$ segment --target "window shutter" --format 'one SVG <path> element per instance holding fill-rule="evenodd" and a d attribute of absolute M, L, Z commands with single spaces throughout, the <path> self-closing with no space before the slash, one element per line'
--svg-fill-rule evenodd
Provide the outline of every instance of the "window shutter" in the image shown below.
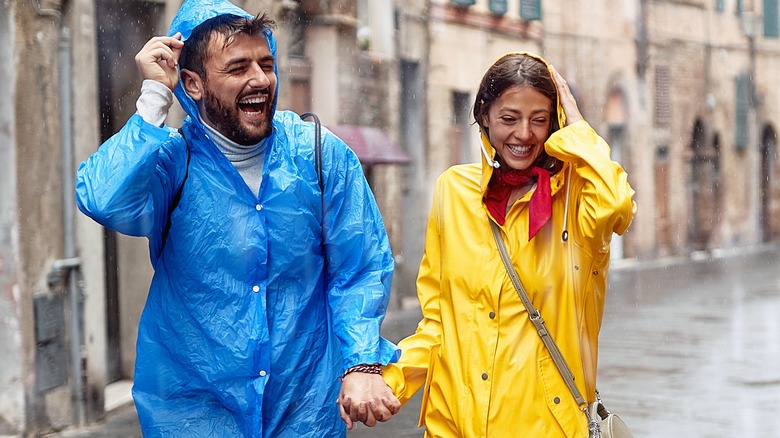
<path fill-rule="evenodd" d="M 735 144 L 737 148 L 741 150 L 746 148 L 749 140 L 748 137 L 748 121 L 750 98 L 750 77 L 746 74 L 742 74 L 736 77 L 735 128 Z"/>
<path fill-rule="evenodd" d="M 450 0 L 450 3 L 458 7 L 466 7 L 474 5 L 476 0 Z"/>
<path fill-rule="evenodd" d="M 655 120 L 656 125 L 665 126 L 671 122 L 671 105 L 670 80 L 669 67 L 665 66 L 657 66 L 655 69 Z"/>
<path fill-rule="evenodd" d="M 497 15 L 503 15 L 507 13 L 508 9 L 507 0 L 489 0 L 489 9 L 492 14 Z"/>
<path fill-rule="evenodd" d="M 541 20 L 542 16 L 541 4 L 541 0 L 520 0 L 520 15 L 522 19 L 529 21 L 537 20 Z"/>
<path fill-rule="evenodd" d="M 780 35 L 780 30 L 778 24 L 779 15 L 778 10 L 778 0 L 763 0 L 763 14 L 764 36 L 778 38 Z"/>

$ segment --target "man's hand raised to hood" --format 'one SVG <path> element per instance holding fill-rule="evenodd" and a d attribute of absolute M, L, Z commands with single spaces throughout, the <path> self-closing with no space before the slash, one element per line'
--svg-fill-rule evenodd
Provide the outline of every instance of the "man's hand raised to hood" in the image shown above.
<path fill-rule="evenodd" d="M 164 36 L 151 38 L 135 56 L 135 61 L 143 79 L 154 80 L 161 83 L 173 91 L 178 83 L 179 76 L 177 67 L 180 54 L 185 42 L 181 40 L 181 34 L 177 33 L 171 37 Z"/>

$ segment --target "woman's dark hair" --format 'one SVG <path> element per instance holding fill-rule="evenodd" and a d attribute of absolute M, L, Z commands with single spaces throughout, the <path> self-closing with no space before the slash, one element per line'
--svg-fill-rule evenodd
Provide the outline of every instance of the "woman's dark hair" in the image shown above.
<path fill-rule="evenodd" d="M 556 86 L 545 63 L 529 55 L 517 53 L 507 55 L 501 58 L 492 65 L 483 76 L 474 102 L 473 113 L 476 122 L 488 136 L 488 128 L 483 125 L 483 118 L 489 111 L 491 106 L 503 92 L 511 87 L 522 86 L 530 87 L 552 100 L 549 135 L 559 129 L 557 110 L 558 95 Z M 559 171 L 562 163 L 548 155 L 546 151 L 542 151 L 534 164 L 555 172 Z"/>
<path fill-rule="evenodd" d="M 206 72 L 204 65 L 211 55 L 208 51 L 208 44 L 215 34 L 223 35 L 225 47 L 231 43 L 237 34 L 260 35 L 276 26 L 274 21 L 264 13 L 250 18 L 229 14 L 219 15 L 205 21 L 193 29 L 190 37 L 186 40 L 179 59 L 179 64 L 182 69 L 190 70 L 205 78 Z"/>

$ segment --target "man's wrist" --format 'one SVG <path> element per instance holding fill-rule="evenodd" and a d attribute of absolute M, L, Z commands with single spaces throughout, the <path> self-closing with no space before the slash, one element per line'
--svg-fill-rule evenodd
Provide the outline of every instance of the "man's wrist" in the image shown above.
<path fill-rule="evenodd" d="M 141 93 L 136 103 L 137 112 L 146 122 L 159 127 L 163 124 L 168 114 L 168 112 L 173 102 L 173 94 L 170 89 L 163 84 L 153 80 L 144 80 L 141 89 Z"/>
<path fill-rule="evenodd" d="M 347 369 L 341 377 L 342 379 L 349 374 L 356 372 L 360 372 L 369 374 L 373 374 L 382 375 L 382 365 L 378 363 L 374 363 L 372 364 L 359 364 L 351 367 Z"/>

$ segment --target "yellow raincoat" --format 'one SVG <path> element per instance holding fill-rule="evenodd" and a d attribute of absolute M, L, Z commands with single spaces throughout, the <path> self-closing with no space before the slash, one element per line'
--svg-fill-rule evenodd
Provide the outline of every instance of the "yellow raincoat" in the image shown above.
<path fill-rule="evenodd" d="M 587 422 L 534 328 L 500 258 L 488 220 L 492 220 L 482 200 L 493 170 L 483 158 L 481 167 L 478 163 L 454 166 L 438 177 L 417 284 L 423 317 L 415 333 L 398 344 L 403 353 L 399 361 L 384 368 L 384 379 L 403 403 L 424 385 L 420 424 L 426 426 L 427 437 L 588 437 Z M 604 307 L 611 235 L 625 233 L 635 213 L 634 193 L 621 166 L 610 159 L 609 145 L 583 120 L 556 131 L 545 143 L 546 152 L 564 162 L 563 169 L 552 177 L 552 218 L 529 243 L 528 238 L 528 202 L 533 191 L 527 193 L 509 209 L 502 231 L 508 251 L 533 304 L 539 310 L 574 375 L 577 386 L 589 403 L 595 399 L 598 338 Z M 558 105 L 558 117 L 564 127 L 563 110 Z M 481 141 L 495 153 L 484 134 Z M 564 230 L 568 231 L 568 240 L 561 239 Z"/>

